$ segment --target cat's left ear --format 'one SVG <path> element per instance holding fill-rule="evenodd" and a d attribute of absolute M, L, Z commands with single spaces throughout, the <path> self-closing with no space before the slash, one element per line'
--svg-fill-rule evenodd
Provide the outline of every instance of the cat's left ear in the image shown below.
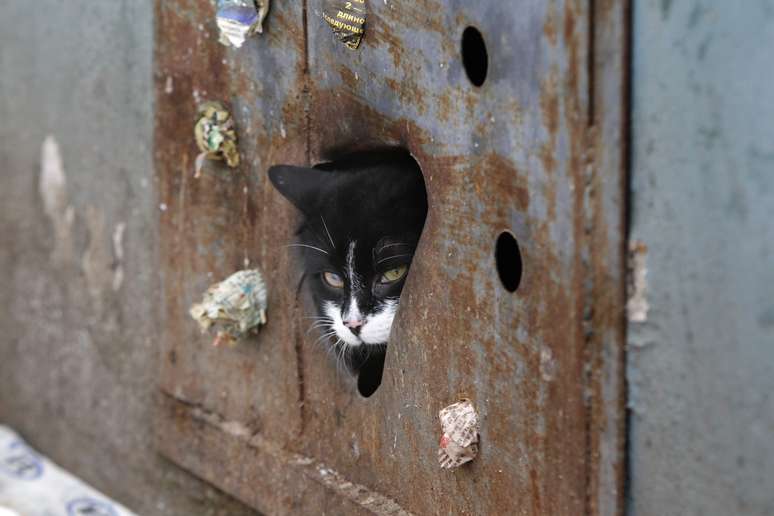
<path fill-rule="evenodd" d="M 277 165 L 269 168 L 268 173 L 270 179 L 275 188 L 297 208 L 302 212 L 308 214 L 315 209 L 322 184 L 328 173 L 314 168 L 285 165 Z"/>

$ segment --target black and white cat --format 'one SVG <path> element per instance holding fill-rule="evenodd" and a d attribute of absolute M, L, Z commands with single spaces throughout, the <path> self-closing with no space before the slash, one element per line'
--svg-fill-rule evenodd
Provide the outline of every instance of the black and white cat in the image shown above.
<path fill-rule="evenodd" d="M 379 385 L 386 347 L 404 283 L 427 214 L 427 196 L 421 172 L 415 160 L 407 152 L 391 150 L 353 154 L 311 168 L 281 165 L 271 167 L 268 173 L 273 184 L 304 216 L 297 232 L 297 244 L 302 258 L 303 278 L 310 289 L 318 314 L 314 324 L 322 329 L 336 353 L 357 376 L 361 394 L 370 395 Z"/>

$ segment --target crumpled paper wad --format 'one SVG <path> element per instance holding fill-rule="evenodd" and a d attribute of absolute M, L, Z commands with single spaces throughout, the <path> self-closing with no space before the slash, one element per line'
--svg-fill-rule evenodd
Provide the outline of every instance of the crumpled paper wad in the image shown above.
<path fill-rule="evenodd" d="M 449 469 L 458 467 L 474 459 L 478 452 L 479 428 L 478 416 L 470 400 L 464 399 L 459 402 L 446 407 L 439 412 L 443 433 L 440 441 L 438 453 L 439 463 L 442 468 Z"/>
<path fill-rule="evenodd" d="M 212 285 L 205 293 L 201 303 L 195 304 L 191 307 L 189 313 L 199 324 L 203 333 L 213 328 L 217 330 L 213 345 L 217 347 L 225 344 L 231 345 L 261 325 L 266 324 L 267 294 L 267 288 L 261 274 L 257 269 L 239 271 L 232 275 L 222 282 Z"/>
<path fill-rule="evenodd" d="M 199 109 L 198 116 L 194 129 L 194 135 L 197 146 L 201 152 L 196 159 L 196 170 L 195 177 L 199 177 L 203 164 L 204 159 L 219 160 L 225 160 L 229 167 L 234 168 L 239 165 L 240 159 L 237 144 L 237 137 L 232 116 L 228 109 L 219 101 L 205 102 Z"/>
<path fill-rule="evenodd" d="M 262 24 L 268 13 L 270 5 L 270 0 L 219 0 L 216 16 L 216 22 L 220 32 L 220 42 L 225 45 L 240 48 L 248 37 L 263 32 Z"/>

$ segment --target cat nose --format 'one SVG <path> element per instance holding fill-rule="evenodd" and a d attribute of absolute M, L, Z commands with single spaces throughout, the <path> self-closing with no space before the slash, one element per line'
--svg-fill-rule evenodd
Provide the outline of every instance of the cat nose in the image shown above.
<path fill-rule="evenodd" d="M 364 321 L 357 319 L 351 319 L 344 321 L 344 325 L 352 331 L 355 335 L 359 334 L 360 330 L 362 327 Z"/>

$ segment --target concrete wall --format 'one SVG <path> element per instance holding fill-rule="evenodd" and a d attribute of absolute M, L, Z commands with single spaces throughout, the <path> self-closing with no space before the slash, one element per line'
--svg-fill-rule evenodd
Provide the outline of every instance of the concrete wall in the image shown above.
<path fill-rule="evenodd" d="M 730 2 L 719 0 L 636 0 L 634 4 L 632 239 L 646 244 L 646 298 L 650 307 L 646 321 L 629 324 L 629 370 L 631 418 L 631 466 L 630 507 L 632 515 L 774 515 L 774 238 L 774 2 L 761 0 Z"/>
<path fill-rule="evenodd" d="M 5 0 L 0 6 L 0 329 L 0 421 L 16 428 L 36 447 L 73 472 L 143 515 L 249 514 L 253 513 L 157 456 L 153 448 L 153 399 L 156 394 L 159 296 L 156 273 L 157 219 L 152 162 L 152 68 L 153 12 L 151 0 Z M 52 135 L 46 157 L 46 171 L 41 177 L 41 148 L 48 135 Z M 57 164 L 57 143 L 63 167 Z"/>

